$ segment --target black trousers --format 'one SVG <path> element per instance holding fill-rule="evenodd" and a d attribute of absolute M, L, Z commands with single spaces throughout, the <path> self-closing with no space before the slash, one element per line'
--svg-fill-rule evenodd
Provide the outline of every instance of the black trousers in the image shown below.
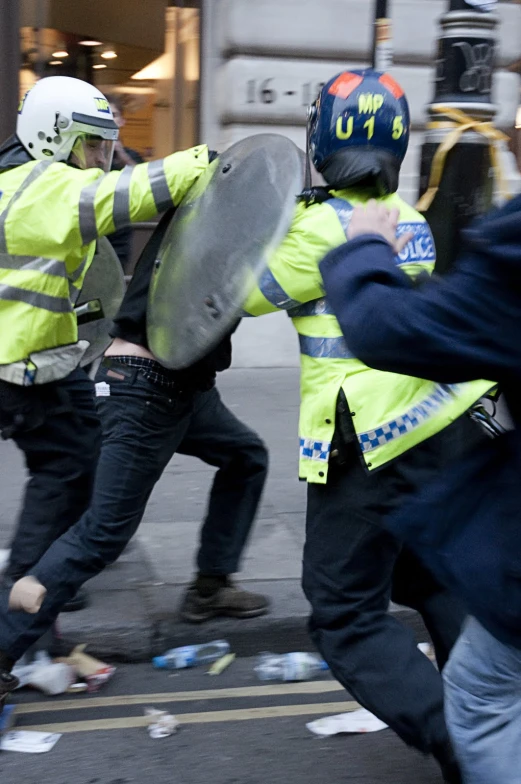
<path fill-rule="evenodd" d="M 483 437 L 475 425 L 464 416 L 446 429 L 377 472 L 368 474 L 353 447 L 344 466 L 331 466 L 326 485 L 309 484 L 303 586 L 312 607 L 310 622 L 311 635 L 334 675 L 361 704 L 384 721 L 407 743 L 427 753 L 447 739 L 443 710 L 443 691 L 441 677 L 433 665 L 417 648 L 412 632 L 387 611 L 391 599 L 420 611 L 431 635 L 439 664 L 443 666 L 459 634 L 466 609 L 438 583 L 409 550 L 383 528 L 385 516 L 404 503 L 414 490 L 435 476 L 441 466 Z"/>
<path fill-rule="evenodd" d="M 93 384 L 84 371 L 78 368 L 65 378 L 49 384 L 24 387 L 0 381 L 0 427 L 3 438 L 12 438 L 24 454 L 28 478 L 21 510 L 11 547 L 10 561 L 6 571 L 7 580 L 17 580 L 31 569 L 54 541 L 80 518 L 90 503 L 101 439 L 101 428 L 95 405 Z"/>
<path fill-rule="evenodd" d="M 73 596 L 81 585 L 117 559 L 137 529 L 154 486 L 174 453 L 193 455 L 218 468 L 210 494 L 206 516 L 201 528 L 197 566 L 200 572 L 210 575 L 228 575 L 238 570 L 241 555 L 253 523 L 266 478 L 268 461 L 267 451 L 259 436 L 234 416 L 223 403 L 216 388 L 185 394 L 176 394 L 147 380 L 139 370 L 113 362 L 102 364 L 97 374 L 98 392 L 97 404 L 103 427 L 103 440 L 91 505 L 81 519 L 53 544 L 31 571 L 48 590 L 41 610 L 36 616 L 7 612 L 7 596 L 0 593 L 0 650 L 15 661 L 47 630 L 65 602 Z M 177 546 L 173 536 L 172 547 Z"/>

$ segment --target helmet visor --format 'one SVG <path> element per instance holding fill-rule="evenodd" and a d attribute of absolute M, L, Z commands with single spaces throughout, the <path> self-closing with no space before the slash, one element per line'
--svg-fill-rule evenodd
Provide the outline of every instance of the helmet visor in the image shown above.
<path fill-rule="evenodd" d="M 98 136 L 86 133 L 82 133 L 76 138 L 69 158 L 69 162 L 81 169 L 98 168 L 106 172 L 110 171 L 113 157 L 115 141 L 111 139 L 103 139 Z"/>

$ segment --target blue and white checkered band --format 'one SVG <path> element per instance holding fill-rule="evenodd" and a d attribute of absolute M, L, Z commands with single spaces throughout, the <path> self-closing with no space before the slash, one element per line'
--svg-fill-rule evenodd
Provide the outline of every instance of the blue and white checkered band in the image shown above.
<path fill-rule="evenodd" d="M 353 206 L 348 201 L 338 198 L 333 198 L 328 200 L 324 203 L 332 207 L 335 211 L 344 231 L 347 232 L 347 231 L 353 210 Z"/>
<path fill-rule="evenodd" d="M 396 259 L 398 265 L 414 263 L 434 263 L 436 259 L 434 240 L 430 229 L 427 223 L 423 222 L 415 222 L 411 223 L 400 223 L 397 228 L 397 235 L 400 236 L 411 231 L 415 235 Z"/>
<path fill-rule="evenodd" d="M 270 270 L 266 269 L 261 278 L 259 284 L 259 289 L 268 301 L 273 305 L 279 309 L 283 309 L 287 310 L 301 304 L 300 302 L 291 298 L 279 284 Z"/>
<path fill-rule="evenodd" d="M 447 385 L 441 384 L 436 386 L 434 391 L 425 399 L 412 408 L 403 415 L 374 430 L 358 434 L 358 439 L 362 452 L 366 453 L 376 449 L 412 431 L 434 415 L 448 402 L 452 400 L 460 385 Z"/>
<path fill-rule="evenodd" d="M 330 450 L 331 450 L 331 442 L 319 441 L 307 438 L 300 438 L 300 457 L 311 460 L 321 462 L 328 462 Z"/>
<path fill-rule="evenodd" d="M 321 298 L 303 304 L 289 310 L 288 311 L 288 316 L 292 318 L 297 318 L 324 315 L 334 315 L 333 310 L 325 298 Z"/>
<path fill-rule="evenodd" d="M 299 335 L 299 341 L 301 354 L 315 358 L 342 359 L 353 359 L 354 355 L 349 351 L 346 343 L 343 337 L 326 338 L 320 337 L 312 337 L 303 335 Z"/>

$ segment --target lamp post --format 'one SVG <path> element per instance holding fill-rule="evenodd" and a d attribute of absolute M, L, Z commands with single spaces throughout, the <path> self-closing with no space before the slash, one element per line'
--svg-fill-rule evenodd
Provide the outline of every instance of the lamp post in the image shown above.
<path fill-rule="evenodd" d="M 436 272 L 443 274 L 449 270 L 458 254 L 461 231 L 474 217 L 487 211 L 492 205 L 494 177 L 490 161 L 490 140 L 474 129 L 465 130 L 447 154 L 442 168 L 435 156 L 440 144 L 449 142 L 449 136 L 468 121 L 489 122 L 493 120 L 496 110 L 492 100 L 492 85 L 495 61 L 496 32 L 498 17 L 493 12 L 496 3 L 485 0 L 450 0 L 448 12 L 441 18 L 434 100 L 428 107 L 429 119 L 422 151 L 420 179 L 420 196 L 424 195 L 433 183 L 432 170 L 442 172 L 437 193 L 425 212 L 436 242 L 437 254 Z"/>
<path fill-rule="evenodd" d="M 385 72 L 392 66 L 392 46 L 391 21 L 388 9 L 388 0 L 375 0 L 375 16 L 373 40 L 372 51 L 372 65 L 375 70 Z"/>
<path fill-rule="evenodd" d="M 15 131 L 18 105 L 20 100 L 19 91 L 20 48 L 19 37 L 19 21 L 20 17 L 19 0 L 0 0 L 0 104 L 1 108 L 0 115 L 0 143 Z"/>

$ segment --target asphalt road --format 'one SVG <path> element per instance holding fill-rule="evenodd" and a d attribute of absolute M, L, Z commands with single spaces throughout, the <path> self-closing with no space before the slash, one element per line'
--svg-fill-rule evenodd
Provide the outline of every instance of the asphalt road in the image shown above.
<path fill-rule="evenodd" d="M 442 784 L 436 764 L 403 745 L 390 730 L 368 734 L 319 738 L 311 734 L 305 723 L 319 717 L 353 710 L 357 706 L 328 674 L 313 682 L 298 684 L 262 684 L 255 678 L 253 659 L 240 659 L 218 678 L 205 675 L 205 668 L 177 673 L 156 671 L 149 665 L 120 666 L 111 682 L 95 695 L 43 697 L 28 688 L 15 693 L 17 728 L 64 733 L 52 750 L 44 754 L 0 753 L 1 784 L 344 784 Z M 169 710 L 182 722 L 178 734 L 158 741 L 150 738 L 145 726 L 144 709 L 147 705 Z"/>

